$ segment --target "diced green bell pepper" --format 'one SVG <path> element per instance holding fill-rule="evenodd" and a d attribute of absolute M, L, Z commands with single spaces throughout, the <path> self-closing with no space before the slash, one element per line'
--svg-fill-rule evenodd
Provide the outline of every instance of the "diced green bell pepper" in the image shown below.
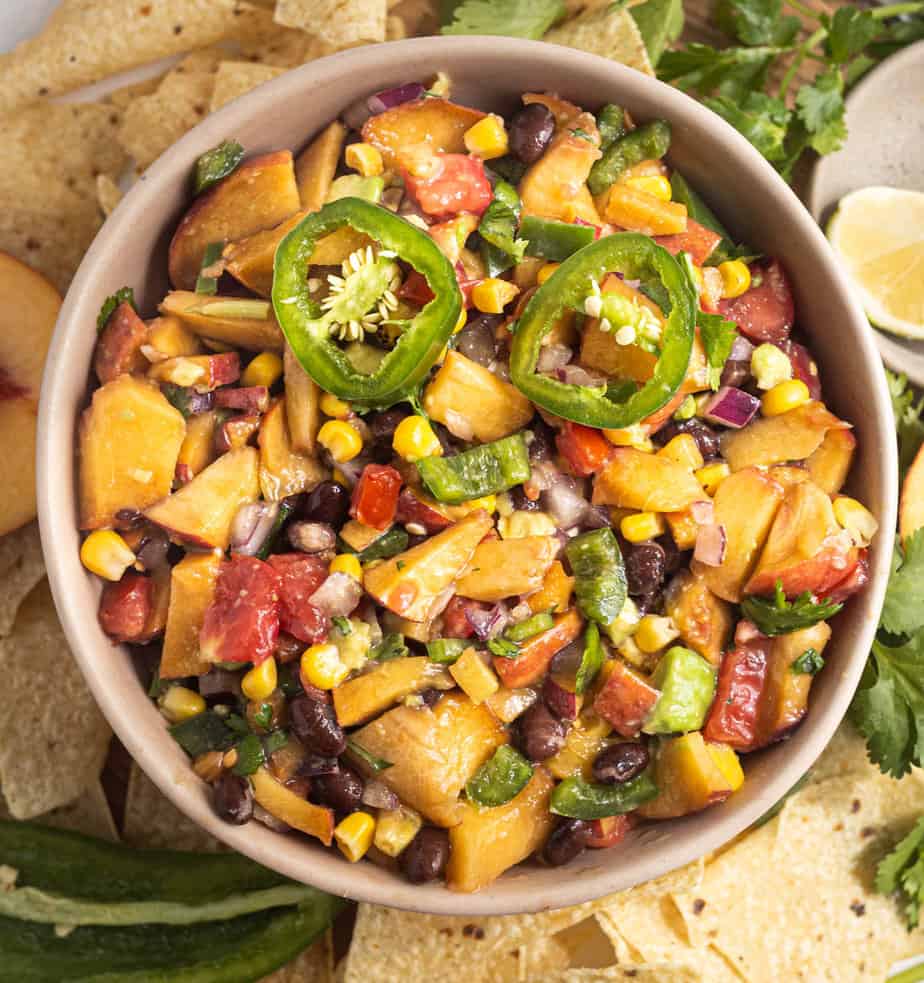
<path fill-rule="evenodd" d="M 716 674 L 710 663 L 696 652 L 681 646 L 673 646 L 662 656 L 651 679 L 651 685 L 660 690 L 660 696 L 642 729 L 645 733 L 654 734 L 685 733 L 701 729 L 714 697 L 716 682 Z"/>
<path fill-rule="evenodd" d="M 576 677 L 575 690 L 576 694 L 583 694 L 596 677 L 603 665 L 606 658 L 606 652 L 601 642 L 599 626 L 596 622 L 590 621 L 587 626 L 585 633 L 584 649 L 581 661 Z"/>
<path fill-rule="evenodd" d="M 626 783 L 613 785 L 586 782 L 581 776 L 572 776 L 565 779 L 552 791 L 549 811 L 557 815 L 584 820 L 600 819 L 631 812 L 657 796 L 658 790 L 650 768 Z"/>
<path fill-rule="evenodd" d="M 566 544 L 566 554 L 575 578 L 575 593 L 579 609 L 588 618 L 604 626 L 609 625 L 620 613 L 626 600 L 627 584 L 624 565 L 617 540 L 609 526 L 576 536 Z"/>
<path fill-rule="evenodd" d="M 466 794 L 469 799 L 480 806 L 493 807 L 504 805 L 515 797 L 529 782 L 533 773 L 532 765 L 509 744 L 499 746 L 491 758 L 482 765 L 466 785 Z"/>
<path fill-rule="evenodd" d="M 512 642 L 521 642 L 549 629 L 554 627 L 554 618 L 550 612 L 539 612 L 526 619 L 511 626 L 504 632 L 504 636 Z"/>
<path fill-rule="evenodd" d="M 617 181 L 624 171 L 644 160 L 659 159 L 665 155 L 669 149 L 671 134 L 670 124 L 663 120 L 652 120 L 639 126 L 611 143 L 600 158 L 593 164 L 587 183 L 592 195 L 600 195 Z"/>
<path fill-rule="evenodd" d="M 235 741 L 235 734 L 227 725 L 224 719 L 212 710 L 207 710 L 197 715 L 173 725 L 169 729 L 170 734 L 191 758 L 195 758 L 210 751 L 222 751 L 230 749 Z"/>
<path fill-rule="evenodd" d="M 469 644 L 465 639 L 455 638 L 439 638 L 426 643 L 428 657 L 431 662 L 447 665 L 455 663 Z"/>
<path fill-rule="evenodd" d="M 449 504 L 458 504 L 488 495 L 505 491 L 527 480 L 531 474 L 526 442 L 522 434 L 515 434 L 500 440 L 475 447 L 451 457 L 428 457 L 417 462 L 418 472 L 425 485 L 438 501 Z"/>
<path fill-rule="evenodd" d="M 528 215 L 521 220 L 520 235 L 528 241 L 525 254 L 555 262 L 562 261 L 594 241 L 595 237 L 595 229 L 591 226 L 570 223 Z"/>
<path fill-rule="evenodd" d="M 596 121 L 601 140 L 600 149 L 605 152 L 615 141 L 623 136 L 626 132 L 625 113 L 622 107 L 614 104 L 607 104 L 597 114 Z"/>
<path fill-rule="evenodd" d="M 232 173 L 239 165 L 243 159 L 244 150 L 241 144 L 232 140 L 225 140 L 199 157 L 196 163 L 194 181 L 194 193 L 197 195 L 211 187 Z"/>

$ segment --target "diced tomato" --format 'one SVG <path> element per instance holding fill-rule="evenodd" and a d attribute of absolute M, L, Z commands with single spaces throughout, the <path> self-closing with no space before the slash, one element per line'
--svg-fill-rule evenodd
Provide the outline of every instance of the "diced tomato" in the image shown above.
<path fill-rule="evenodd" d="M 702 266 L 709 257 L 722 238 L 719 234 L 693 220 L 688 217 L 686 231 L 682 233 L 654 237 L 656 242 L 674 255 L 684 251 L 690 254 L 695 265 Z"/>
<path fill-rule="evenodd" d="M 623 662 L 616 661 L 603 687 L 595 698 L 593 708 L 597 714 L 607 720 L 620 735 L 626 737 L 634 737 L 639 733 L 660 695 L 659 691 L 647 683 L 642 677 Z"/>
<path fill-rule="evenodd" d="M 789 339 L 785 339 L 777 345 L 790 359 L 794 378 L 798 379 L 805 383 L 813 400 L 820 400 L 822 392 L 820 378 L 818 372 L 817 365 L 806 347 Z"/>
<path fill-rule="evenodd" d="M 422 307 L 431 301 L 434 296 L 425 277 L 416 270 L 411 270 L 398 291 L 398 297 Z"/>
<path fill-rule="evenodd" d="M 98 616 L 101 627 L 115 642 L 134 642 L 144 639 L 154 603 L 154 581 L 140 573 L 128 572 L 117 582 L 106 583 L 101 595 Z"/>
<path fill-rule="evenodd" d="M 483 162 L 478 158 L 462 154 L 451 154 L 437 153 L 434 173 L 424 177 L 417 177 L 405 171 L 403 175 L 407 191 L 425 214 L 437 217 L 449 217 L 460 212 L 469 212 L 480 216 L 492 201 L 493 193 L 490 182 L 485 174 Z"/>
<path fill-rule="evenodd" d="M 614 846 L 623 839 L 634 825 L 634 821 L 631 815 L 623 814 L 604 818 L 592 821 L 590 834 L 586 841 L 588 847 L 594 849 L 604 849 Z"/>
<path fill-rule="evenodd" d="M 474 633 L 474 626 L 468 618 L 466 612 L 473 609 L 478 610 L 488 610 L 490 606 L 486 604 L 456 595 L 454 595 L 442 614 L 443 622 L 442 634 L 446 637 L 459 638 L 470 638 Z"/>
<path fill-rule="evenodd" d="M 786 275 L 780 263 L 776 259 L 766 263 L 751 264 L 752 286 L 742 296 L 721 300 L 719 308 L 724 317 L 736 323 L 741 332 L 753 341 L 778 343 L 787 339 L 794 320 L 794 301 Z"/>
<path fill-rule="evenodd" d="M 279 630 L 280 577 L 269 564 L 249 556 L 235 555 L 223 563 L 217 580 L 213 599 L 206 611 L 200 635 L 200 650 L 203 657 L 211 662 L 252 662 L 257 666 L 273 654 Z"/>
<path fill-rule="evenodd" d="M 576 475 L 586 477 L 602 469 L 612 455 L 613 447 L 600 430 L 565 420 L 564 426 L 556 437 L 556 444 L 560 452 Z"/>
<path fill-rule="evenodd" d="M 350 515 L 358 521 L 373 528 L 383 530 L 394 522 L 402 480 L 400 473 L 393 467 L 386 465 L 368 464 L 364 469 L 352 493 Z"/>
<path fill-rule="evenodd" d="M 864 588 L 869 581 L 869 562 L 868 549 L 863 548 L 859 552 L 856 564 L 845 577 L 826 592 L 827 599 L 837 603 L 842 603 L 850 597 Z"/>
<path fill-rule="evenodd" d="M 451 520 L 422 501 L 409 488 L 405 488 L 399 496 L 395 520 L 402 524 L 415 523 L 423 527 L 427 534 L 434 534 L 446 528 L 452 524 Z"/>
<path fill-rule="evenodd" d="M 708 741 L 723 743 L 740 750 L 747 750 L 754 746 L 756 736 L 761 697 L 766 681 L 769 665 L 770 640 L 765 638 L 743 645 L 725 654 L 719 672 L 715 697 L 703 730 L 703 736 Z"/>
<path fill-rule="evenodd" d="M 316 556 L 293 553 L 269 556 L 268 563 L 278 574 L 280 582 L 279 595 L 280 599 L 279 616 L 280 629 L 307 644 L 315 644 L 326 640 L 330 627 L 330 621 L 327 615 L 309 602 L 311 596 L 326 579 L 329 565 Z"/>

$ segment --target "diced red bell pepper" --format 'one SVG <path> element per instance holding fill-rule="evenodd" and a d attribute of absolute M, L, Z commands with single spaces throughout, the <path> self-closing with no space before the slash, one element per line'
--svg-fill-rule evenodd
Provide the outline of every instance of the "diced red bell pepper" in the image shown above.
<path fill-rule="evenodd" d="M 702 266 L 712 253 L 722 238 L 719 234 L 693 220 L 688 217 L 686 231 L 682 233 L 654 237 L 655 241 L 674 255 L 682 251 L 689 253 L 695 265 Z"/>
<path fill-rule="evenodd" d="M 826 599 L 838 603 L 842 603 L 850 597 L 864 588 L 869 581 L 869 550 L 865 548 L 859 551 L 856 563 L 846 576 L 826 592 Z"/>
<path fill-rule="evenodd" d="M 213 599 L 206 611 L 200 635 L 200 653 L 210 662 L 252 662 L 257 666 L 273 654 L 279 630 L 280 577 L 269 564 L 250 556 L 234 555 L 223 563 L 216 584 Z"/>
<path fill-rule="evenodd" d="M 393 467 L 386 465 L 368 464 L 364 469 L 352 493 L 350 515 L 358 521 L 373 528 L 383 530 L 387 528 L 394 522 L 402 481 L 401 474 Z"/>
<path fill-rule="evenodd" d="M 398 297 L 417 305 L 423 307 L 433 299 L 434 295 L 425 277 L 416 270 L 411 270 L 398 291 Z"/>
<path fill-rule="evenodd" d="M 308 600 L 325 580 L 328 574 L 328 564 L 316 556 L 294 553 L 273 555 L 267 561 L 280 577 L 280 600 L 279 617 L 280 629 L 307 644 L 316 644 L 326 639 L 330 629 L 330 618 Z"/>
<path fill-rule="evenodd" d="M 456 595 L 454 595 L 443 612 L 442 617 L 443 621 L 442 636 L 465 639 L 471 637 L 474 633 L 474 626 L 467 616 L 467 611 L 474 609 L 481 611 L 489 610 L 490 605 Z"/>
<path fill-rule="evenodd" d="M 780 263 L 776 259 L 767 263 L 751 263 L 752 287 L 738 297 L 720 300 L 719 309 L 724 317 L 736 323 L 740 331 L 753 341 L 778 343 L 784 341 L 788 336 L 794 321 L 794 301 L 786 275 Z"/>
<path fill-rule="evenodd" d="M 447 218 L 460 212 L 469 212 L 480 216 L 487 208 L 493 197 L 491 185 L 485 173 L 483 162 L 478 158 L 462 154 L 451 154 L 437 153 L 433 173 L 420 177 L 405 171 L 403 175 L 406 189 L 422 211 L 431 216 Z"/>
<path fill-rule="evenodd" d="M 522 644 L 517 657 L 510 659 L 498 656 L 493 659 L 493 666 L 504 685 L 509 688 L 517 688 L 531 685 L 541 679 L 555 655 L 578 637 L 583 629 L 583 620 L 575 610 L 570 610 L 564 614 L 557 616 L 553 627 L 529 639 Z"/>
<path fill-rule="evenodd" d="M 134 572 L 128 572 L 117 582 L 110 582 L 105 585 L 101 594 L 98 614 L 99 622 L 104 632 L 116 642 L 134 642 L 147 638 L 147 628 L 154 604 L 154 581 L 150 578 Z"/>
<path fill-rule="evenodd" d="M 739 750 L 747 750 L 753 747 L 756 739 L 761 697 L 768 673 L 770 640 L 756 640 L 725 654 L 719 672 L 715 697 L 703 729 L 703 736 L 708 741 L 726 744 Z"/>
<path fill-rule="evenodd" d="M 592 821 L 590 825 L 591 829 L 589 836 L 585 841 L 587 847 L 594 849 L 605 849 L 613 846 L 623 840 L 634 824 L 634 820 L 630 814 L 621 814 Z"/>
<path fill-rule="evenodd" d="M 622 737 L 632 737 L 637 736 L 659 698 L 660 693 L 627 665 L 620 661 L 616 661 L 603 687 L 598 694 L 593 705 L 595 712 L 609 722 Z"/>
<path fill-rule="evenodd" d="M 566 420 L 556 437 L 556 445 L 576 476 L 585 477 L 591 475 L 602 469 L 612 455 L 613 446 L 599 430 Z"/>
<path fill-rule="evenodd" d="M 427 534 L 433 534 L 439 532 L 452 524 L 451 520 L 418 498 L 410 488 L 405 488 L 399 496 L 395 520 L 402 524 L 417 524 L 424 528 Z"/>

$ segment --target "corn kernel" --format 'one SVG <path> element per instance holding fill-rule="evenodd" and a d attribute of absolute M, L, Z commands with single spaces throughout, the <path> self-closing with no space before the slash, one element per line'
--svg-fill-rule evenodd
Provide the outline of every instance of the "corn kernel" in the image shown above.
<path fill-rule="evenodd" d="M 245 387 L 260 386 L 270 387 L 283 375 L 283 360 L 274 352 L 267 351 L 259 354 L 247 365 L 241 376 L 241 385 Z"/>
<path fill-rule="evenodd" d="M 406 848 L 422 826 L 422 818 L 420 814 L 406 806 L 402 805 L 395 809 L 381 809 L 378 813 L 374 839 L 375 847 L 388 856 L 397 857 Z"/>
<path fill-rule="evenodd" d="M 492 515 L 497 509 L 497 498 L 495 494 L 490 494 L 477 499 L 472 499 L 455 507 L 460 510 L 460 514 L 468 515 L 476 511 L 483 510 Z"/>
<path fill-rule="evenodd" d="M 651 195 L 663 201 L 670 201 L 672 198 L 672 189 L 669 180 L 665 177 L 661 175 L 646 175 L 630 178 L 626 183 L 632 187 Z"/>
<path fill-rule="evenodd" d="M 351 863 L 356 862 L 363 857 L 372 845 L 376 826 L 375 819 L 368 813 L 360 811 L 350 814 L 341 821 L 334 830 L 334 837 L 341 852 Z"/>
<path fill-rule="evenodd" d="M 673 438 L 658 452 L 658 456 L 666 457 L 675 462 L 694 471 L 703 467 L 704 461 L 694 438 L 688 433 L 681 433 Z"/>
<path fill-rule="evenodd" d="M 342 554 L 335 557 L 330 565 L 330 573 L 344 573 L 361 583 L 363 578 L 362 566 L 357 556 L 350 554 Z"/>
<path fill-rule="evenodd" d="M 338 420 L 328 420 L 319 430 L 317 439 L 319 444 L 327 450 L 335 462 L 342 463 L 352 460 L 361 452 L 363 444 L 362 438 L 356 428 L 345 422 Z"/>
<path fill-rule="evenodd" d="M 694 474 L 707 494 L 713 496 L 721 483 L 730 475 L 730 467 L 724 462 L 715 462 L 696 470 Z"/>
<path fill-rule="evenodd" d="M 860 502 L 847 496 L 839 496 L 834 499 L 833 508 L 834 515 L 839 525 L 849 532 L 854 545 L 861 547 L 868 546 L 878 530 L 878 522 L 869 510 Z"/>
<path fill-rule="evenodd" d="M 348 418 L 352 411 L 350 405 L 332 394 L 324 392 L 320 399 L 320 410 L 327 416 L 333 419 L 344 420 Z"/>
<path fill-rule="evenodd" d="M 642 617 L 633 636 L 636 644 L 643 652 L 650 653 L 656 652 L 668 645 L 678 637 L 680 633 L 671 619 L 667 617 L 649 614 Z"/>
<path fill-rule="evenodd" d="M 508 152 L 508 136 L 502 119 L 491 113 L 480 120 L 466 131 L 463 138 L 466 149 L 472 154 L 486 160 L 492 159 L 503 156 Z"/>
<path fill-rule="evenodd" d="M 260 702 L 266 700 L 277 687 L 277 669 L 275 659 L 271 656 L 245 673 L 241 680 L 241 689 L 244 695 L 251 701 Z"/>
<path fill-rule="evenodd" d="M 529 511 L 519 510 L 513 512 L 508 516 L 503 516 L 498 519 L 497 525 L 498 531 L 503 539 L 520 539 L 535 536 L 551 536 L 557 532 L 557 525 L 546 513 L 539 511 Z"/>
<path fill-rule="evenodd" d="M 471 298 L 476 308 L 483 313 L 499 314 L 503 313 L 505 307 L 518 295 L 519 291 L 515 284 L 498 278 L 490 277 L 479 281 L 472 289 Z"/>
<path fill-rule="evenodd" d="M 136 562 L 136 556 L 122 537 L 112 530 L 98 530 L 91 533 L 80 547 L 80 559 L 86 569 L 100 577 L 112 581 L 119 581 L 125 571 Z"/>
<path fill-rule="evenodd" d="M 364 177 L 373 177 L 381 175 L 384 170 L 383 160 L 380 152 L 374 145 L 358 142 L 346 146 L 345 161 L 346 165 L 356 171 Z"/>
<path fill-rule="evenodd" d="M 300 670 L 303 680 L 323 690 L 331 690 L 341 683 L 349 673 L 349 669 L 342 663 L 337 647 L 330 643 L 311 645 L 302 655 L 300 661 Z"/>
<path fill-rule="evenodd" d="M 640 424 L 634 424 L 626 428 L 616 429 L 604 429 L 603 434 L 611 443 L 617 446 L 629 446 L 642 451 L 649 452 L 653 450 L 653 445 L 644 426 Z"/>
<path fill-rule="evenodd" d="M 174 724 L 201 714 L 206 708 L 205 700 L 199 693 L 186 687 L 175 685 L 169 688 L 160 700 L 160 708 L 163 715 Z"/>
<path fill-rule="evenodd" d="M 747 264 L 739 259 L 722 262 L 718 266 L 718 270 L 722 278 L 724 298 L 732 298 L 740 296 L 750 288 L 751 282 L 751 274 Z"/>
<path fill-rule="evenodd" d="M 761 401 L 761 412 L 766 417 L 778 416 L 797 408 L 810 401 L 810 392 L 805 383 L 798 379 L 791 379 L 778 384 L 764 394 Z"/>
<path fill-rule="evenodd" d="M 399 457 L 408 462 L 415 462 L 425 458 L 443 455 L 442 447 L 438 438 L 427 419 L 416 414 L 403 419 L 396 428 L 393 438 L 393 448 Z"/>
<path fill-rule="evenodd" d="M 554 262 L 547 262 L 538 271 L 536 278 L 537 284 L 541 286 L 553 275 L 560 265 L 560 263 Z"/>
<path fill-rule="evenodd" d="M 467 309 L 463 306 L 453 330 L 453 334 L 457 334 L 466 326 L 468 314 Z"/>
<path fill-rule="evenodd" d="M 620 524 L 620 530 L 624 538 L 632 543 L 638 543 L 653 539 L 667 531 L 664 520 L 660 514 L 653 512 L 640 512 L 624 517 Z"/>

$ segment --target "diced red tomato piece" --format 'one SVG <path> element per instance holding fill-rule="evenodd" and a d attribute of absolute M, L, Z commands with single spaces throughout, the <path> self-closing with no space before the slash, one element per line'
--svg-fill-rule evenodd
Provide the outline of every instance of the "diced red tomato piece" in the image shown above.
<path fill-rule="evenodd" d="M 212 662 L 253 662 L 256 666 L 272 655 L 279 631 L 280 583 L 279 575 L 269 564 L 249 556 L 235 555 L 223 563 L 217 580 L 213 599 L 206 611 L 200 635 L 200 650 L 203 657 Z"/>
<path fill-rule="evenodd" d="M 434 295 L 425 277 L 416 270 L 412 270 L 408 275 L 398 291 L 398 297 L 417 305 L 423 307 L 433 299 Z"/>
<path fill-rule="evenodd" d="M 865 548 L 859 551 L 857 562 L 847 575 L 826 592 L 827 599 L 837 603 L 842 603 L 850 597 L 864 588 L 869 581 L 869 562 L 868 549 Z"/>
<path fill-rule="evenodd" d="M 753 341 L 778 343 L 784 341 L 788 336 L 794 321 L 794 301 L 787 277 L 780 263 L 775 259 L 767 263 L 751 263 L 752 287 L 740 296 L 720 301 L 719 308 L 724 317 L 736 323 L 741 332 Z"/>
<path fill-rule="evenodd" d="M 394 522 L 402 480 L 400 473 L 393 467 L 386 465 L 368 464 L 364 469 L 352 493 L 350 515 L 358 521 L 370 527 L 383 530 Z"/>
<path fill-rule="evenodd" d="M 134 642 L 145 638 L 147 627 L 154 603 L 154 581 L 140 573 L 128 572 L 117 582 L 110 582 L 105 585 L 101 594 L 98 616 L 100 625 L 106 634 L 117 642 Z"/>
<path fill-rule="evenodd" d="M 603 687 L 595 698 L 593 708 L 597 714 L 607 720 L 622 737 L 633 737 L 638 735 L 660 695 L 659 691 L 647 683 L 642 677 L 623 662 L 616 661 Z"/>
<path fill-rule="evenodd" d="M 446 528 L 453 523 L 450 519 L 422 501 L 408 488 L 404 488 L 399 497 L 395 517 L 396 521 L 402 524 L 415 523 L 423 527 L 427 534 L 434 534 Z"/>
<path fill-rule="evenodd" d="M 708 741 L 723 743 L 740 750 L 747 750 L 755 745 L 761 696 L 765 686 L 769 665 L 770 639 L 752 641 L 725 654 L 719 672 L 715 697 L 703 729 L 703 736 Z"/>
<path fill-rule="evenodd" d="M 719 234 L 695 221 L 688 218 L 686 231 L 678 234 L 659 236 L 654 237 L 656 242 L 674 255 L 684 251 L 690 254 L 694 264 L 702 266 L 712 253 L 722 238 Z"/>
<path fill-rule="evenodd" d="M 625 837 L 634 824 L 632 816 L 628 814 L 624 814 L 604 818 L 592 821 L 590 834 L 586 841 L 588 847 L 594 849 L 604 849 L 614 846 Z"/>
<path fill-rule="evenodd" d="M 460 638 L 470 638 L 474 633 L 474 627 L 466 613 L 471 610 L 485 611 L 489 609 L 490 605 L 459 596 L 454 594 L 442 615 L 443 621 L 442 633 L 445 637 Z"/>
<path fill-rule="evenodd" d="M 478 158 L 462 154 L 447 154 L 439 153 L 435 155 L 437 163 L 433 173 L 425 177 L 417 177 L 404 171 L 405 188 L 425 214 L 437 217 L 449 217 L 463 211 L 481 215 L 491 202 L 493 195 L 491 185 L 485 173 L 483 162 Z"/>
<path fill-rule="evenodd" d="M 600 430 L 572 422 L 566 421 L 562 429 L 556 436 L 556 442 L 558 449 L 576 475 L 586 477 L 602 469 L 612 455 L 613 447 Z"/>
<path fill-rule="evenodd" d="M 318 557 L 302 554 L 293 553 L 273 555 L 267 561 L 280 578 L 280 598 L 279 617 L 280 629 L 307 644 L 315 644 L 326 640 L 330 627 L 330 621 L 327 615 L 308 601 L 311 596 L 325 580 L 328 574 L 328 564 Z"/>

